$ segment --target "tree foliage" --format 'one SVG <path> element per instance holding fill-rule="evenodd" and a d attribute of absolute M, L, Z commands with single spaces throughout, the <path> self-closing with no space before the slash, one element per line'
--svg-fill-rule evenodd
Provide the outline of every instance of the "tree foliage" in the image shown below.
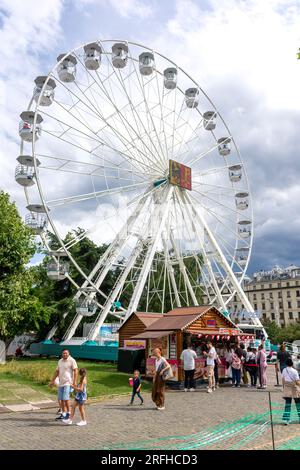
<path fill-rule="evenodd" d="M 23 223 L 21 218 L 14 203 L 10 202 L 9 195 L 1 190 L 0 195 L 0 214 L 1 218 L 0 235 L 0 337 L 7 341 L 12 338 L 17 334 L 33 329 L 38 329 L 40 324 L 48 322 L 50 315 L 49 311 L 38 298 L 33 295 L 34 272 L 25 266 L 28 263 L 35 251 L 34 236 L 31 231 Z"/>
<path fill-rule="evenodd" d="M 280 344 L 283 342 L 292 342 L 296 340 L 299 340 L 300 336 L 300 323 L 298 322 L 290 324 L 285 327 L 281 327 L 277 325 L 275 321 L 265 320 L 263 324 L 267 332 L 271 342 L 274 344 Z"/>

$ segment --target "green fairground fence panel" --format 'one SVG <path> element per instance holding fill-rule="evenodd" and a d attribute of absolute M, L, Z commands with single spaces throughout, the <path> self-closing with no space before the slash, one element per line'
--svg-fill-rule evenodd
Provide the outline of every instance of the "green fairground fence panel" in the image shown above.
<path fill-rule="evenodd" d="M 101 449 L 114 450 L 188 450 L 214 449 L 233 450 L 251 449 L 264 450 L 300 450 L 300 430 L 299 419 L 294 402 L 292 406 L 289 426 L 285 426 L 283 422 L 284 405 L 284 401 L 281 397 L 281 393 L 270 393 L 271 411 L 269 406 L 264 406 L 261 413 L 246 414 L 235 420 L 228 420 L 224 419 L 219 425 L 206 428 L 197 433 L 182 435 L 173 435 L 157 438 L 115 443 L 109 447 L 104 447 Z"/>

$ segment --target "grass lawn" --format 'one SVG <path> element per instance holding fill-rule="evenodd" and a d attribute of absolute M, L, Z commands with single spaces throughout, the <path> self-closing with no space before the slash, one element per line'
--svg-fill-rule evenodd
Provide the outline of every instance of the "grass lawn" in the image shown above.
<path fill-rule="evenodd" d="M 56 388 L 50 388 L 48 384 L 54 374 L 57 364 L 57 359 L 39 359 L 29 359 L 11 360 L 4 365 L 0 365 L 0 403 L 4 404 L 9 401 L 16 399 L 21 400 L 29 400 L 29 396 L 35 400 L 51 398 L 55 400 Z M 116 366 L 112 363 L 94 362 L 80 359 L 77 363 L 79 368 L 83 367 L 87 369 L 88 387 L 88 394 L 89 398 L 103 397 L 112 395 L 125 394 L 130 395 L 131 390 L 128 384 L 128 379 L 130 375 L 118 372 Z M 148 382 L 143 382 L 143 390 L 150 390 L 151 386 Z"/>

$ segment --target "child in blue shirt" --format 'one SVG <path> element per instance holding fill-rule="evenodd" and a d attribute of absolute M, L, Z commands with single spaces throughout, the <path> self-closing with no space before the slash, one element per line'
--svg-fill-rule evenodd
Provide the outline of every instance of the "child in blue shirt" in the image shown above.
<path fill-rule="evenodd" d="M 130 405 L 132 405 L 134 400 L 135 395 L 137 395 L 139 398 L 141 402 L 140 405 L 143 405 L 144 401 L 140 393 L 141 387 L 141 382 L 138 369 L 134 371 L 133 383 L 133 387 L 131 400 L 129 404 Z"/>

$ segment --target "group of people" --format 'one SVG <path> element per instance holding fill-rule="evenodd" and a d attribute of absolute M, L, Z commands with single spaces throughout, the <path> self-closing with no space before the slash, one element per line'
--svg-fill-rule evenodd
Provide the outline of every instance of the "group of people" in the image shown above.
<path fill-rule="evenodd" d="M 240 387 L 242 382 L 249 387 L 257 387 L 257 378 L 259 378 L 259 388 L 263 389 L 267 387 L 267 377 L 266 372 L 267 368 L 266 353 L 262 345 L 259 346 L 258 351 L 254 348 L 248 347 L 246 351 L 244 344 L 240 343 L 234 347 L 229 347 L 223 352 L 226 362 L 227 377 L 232 380 L 232 387 Z M 210 341 L 201 350 L 201 354 L 205 359 L 205 374 L 208 380 L 208 394 L 219 388 L 219 377 L 218 370 L 221 363 L 220 354 Z M 185 375 L 184 387 L 184 391 L 195 391 L 195 386 L 194 376 L 195 370 L 195 359 L 200 356 L 192 348 L 191 344 L 188 344 L 181 354 L 181 358 Z M 251 377 L 249 382 L 248 375 Z"/>
<path fill-rule="evenodd" d="M 68 350 L 64 350 L 54 375 L 49 385 L 53 386 L 57 383 L 58 389 L 59 413 L 56 420 L 68 425 L 72 424 L 76 409 L 78 406 L 81 418 L 77 425 L 83 426 L 87 424 L 85 408 L 85 403 L 87 399 L 87 373 L 85 368 L 79 369 L 79 382 L 78 378 L 78 367 L 75 359 L 71 357 Z M 232 387 L 239 387 L 243 376 L 243 383 L 249 387 L 256 387 L 257 376 L 259 376 L 260 384 L 259 388 L 267 388 L 266 372 L 267 368 L 266 353 L 262 344 L 257 351 L 249 347 L 246 351 L 244 344 L 239 344 L 232 348 L 228 349 L 225 355 L 226 361 L 226 368 L 232 372 Z M 285 401 L 285 408 L 283 418 L 284 424 L 289 424 L 290 419 L 292 398 L 294 399 L 300 422 L 300 381 L 298 372 L 293 366 L 293 361 L 283 344 L 277 356 L 278 360 L 276 367 L 281 372 L 283 389 L 283 397 Z M 172 369 L 166 358 L 162 356 L 162 348 L 154 348 L 153 353 L 155 359 L 155 373 L 153 379 L 152 398 L 157 410 L 165 410 L 165 395 L 166 381 L 173 376 Z M 218 367 L 221 359 L 212 343 L 208 342 L 203 354 L 206 359 L 206 374 L 208 381 L 207 393 L 212 393 L 218 386 Z M 196 353 L 189 343 L 181 355 L 185 377 L 184 386 L 184 392 L 195 390 L 195 381 L 194 377 Z M 129 405 L 133 404 L 136 394 L 140 400 L 142 406 L 144 401 L 141 395 L 141 381 L 139 371 L 135 370 L 132 382 L 132 393 Z M 72 391 L 76 392 L 72 408 L 70 404 L 70 395 Z M 250 377 L 250 384 L 247 376 L 248 372 Z"/>

